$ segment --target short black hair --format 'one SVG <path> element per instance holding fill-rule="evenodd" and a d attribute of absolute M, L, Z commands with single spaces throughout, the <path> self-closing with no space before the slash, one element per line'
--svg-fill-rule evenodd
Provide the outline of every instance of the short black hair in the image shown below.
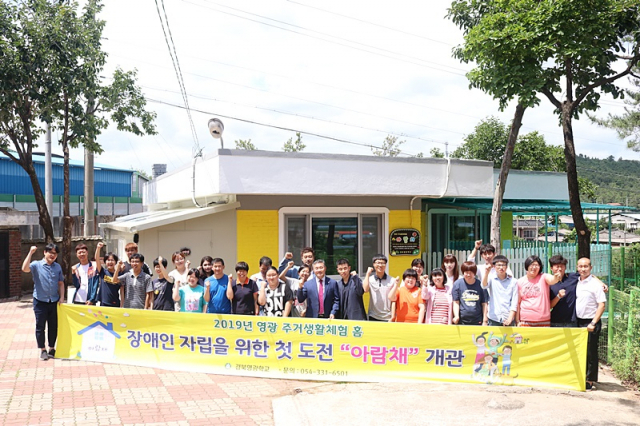
<path fill-rule="evenodd" d="M 555 254 L 557 255 L 552 256 L 549 258 L 549 262 L 552 266 L 559 265 L 565 265 L 565 267 L 568 263 L 568 260 L 565 258 L 560 254 Z"/>
<path fill-rule="evenodd" d="M 131 259 L 136 259 L 140 261 L 142 263 L 144 263 L 144 256 L 139 253 L 134 253 L 129 257 L 129 261 L 133 260 Z"/>
<path fill-rule="evenodd" d="M 260 258 L 259 263 L 260 266 L 265 265 L 272 266 L 273 263 L 271 258 L 267 257 L 268 256 L 264 256 Z"/>
<path fill-rule="evenodd" d="M 216 263 L 220 263 L 224 266 L 225 265 L 223 259 L 221 258 L 214 258 L 212 263 L 214 264 Z"/>
<path fill-rule="evenodd" d="M 236 272 L 240 270 L 242 270 L 248 272 L 249 270 L 249 266 L 246 262 L 242 261 L 241 261 L 236 264 L 235 269 Z"/>
<path fill-rule="evenodd" d="M 59 254 L 59 249 L 57 245 L 52 243 L 50 243 L 46 245 L 44 249 L 44 252 L 48 252 L 55 251 L 56 254 Z"/>
<path fill-rule="evenodd" d="M 407 277 L 412 277 L 418 280 L 419 276 L 417 272 L 413 269 L 406 269 L 403 274 L 402 280 L 403 278 L 403 280 Z"/>
<path fill-rule="evenodd" d="M 372 263 L 374 263 L 377 261 L 381 260 L 385 262 L 386 263 L 388 263 L 388 259 L 385 255 L 381 254 L 375 254 L 372 259 Z"/>
<path fill-rule="evenodd" d="M 443 278 L 443 284 L 447 284 L 447 277 L 445 271 L 441 268 L 434 268 L 430 273 L 428 278 L 429 280 L 429 284 L 433 286 L 435 286 L 433 279 L 434 276 L 442 276 Z"/>
<path fill-rule="evenodd" d="M 197 278 L 200 278 L 200 273 L 198 269 L 196 268 L 192 268 L 188 271 L 187 276 L 193 275 Z"/>
<path fill-rule="evenodd" d="M 411 263 L 411 267 L 418 266 L 418 265 L 422 266 L 423 270 L 425 268 L 425 264 L 423 260 L 420 258 L 414 258 Z"/>
<path fill-rule="evenodd" d="M 349 260 L 346 258 L 342 258 L 338 260 L 336 264 L 337 266 L 347 264 L 345 265 L 351 266 Z"/>
<path fill-rule="evenodd" d="M 162 265 L 166 268 L 168 264 L 167 260 L 168 259 L 164 258 L 162 260 Z M 153 266 L 159 266 L 160 263 L 157 257 L 153 262 Z"/>
<path fill-rule="evenodd" d="M 489 244 L 483 244 L 480 248 L 479 250 L 481 255 L 487 252 L 490 252 L 495 253 L 496 251 L 495 247 L 493 245 Z"/>
<path fill-rule="evenodd" d="M 531 255 L 524 261 L 525 270 L 529 270 L 528 269 L 534 262 L 539 264 L 540 268 L 539 275 L 540 273 L 541 275 L 542 271 L 543 264 L 539 256 L 535 255 Z"/>
<path fill-rule="evenodd" d="M 508 258 L 506 256 L 502 255 L 497 255 L 493 258 L 492 263 L 494 265 L 499 262 L 504 262 L 502 263 L 508 264 L 509 262 Z"/>

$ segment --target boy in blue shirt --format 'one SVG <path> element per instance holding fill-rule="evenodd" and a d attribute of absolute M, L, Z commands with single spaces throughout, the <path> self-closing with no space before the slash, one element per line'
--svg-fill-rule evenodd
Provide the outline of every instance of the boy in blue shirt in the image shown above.
<path fill-rule="evenodd" d="M 231 299 L 233 298 L 232 281 L 224 272 L 224 261 L 220 258 L 213 258 L 213 275 L 205 280 L 205 288 L 204 299 L 207 304 L 207 308 L 206 313 L 225 314 L 231 314 Z M 229 298 L 229 294 L 232 296 Z M 229 288 L 229 293 L 227 291 Z"/>

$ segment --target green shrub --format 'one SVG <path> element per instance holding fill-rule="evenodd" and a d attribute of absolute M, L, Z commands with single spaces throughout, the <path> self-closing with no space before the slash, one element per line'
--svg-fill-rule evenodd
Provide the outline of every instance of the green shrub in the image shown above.
<path fill-rule="evenodd" d="M 635 388 L 640 390 L 640 342 L 635 342 L 627 352 L 627 338 L 621 336 L 614 339 L 614 343 L 611 364 L 616 376 L 622 381 L 632 384 Z"/>

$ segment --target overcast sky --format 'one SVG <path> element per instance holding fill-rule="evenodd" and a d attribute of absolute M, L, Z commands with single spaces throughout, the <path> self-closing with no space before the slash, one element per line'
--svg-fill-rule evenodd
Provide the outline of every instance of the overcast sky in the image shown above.
<path fill-rule="evenodd" d="M 403 155 L 426 154 L 434 147 L 452 152 L 483 118 L 493 115 L 509 123 L 514 107 L 500 113 L 497 102 L 479 90 L 470 90 L 464 73 L 471 68 L 452 58 L 451 49 L 462 41 L 462 32 L 444 17 L 451 1 L 434 0 L 422 1 L 246 0 L 163 0 L 184 81 L 198 142 L 206 156 L 221 145 L 208 134 L 207 121 L 218 116 L 225 124 L 224 148 L 234 148 L 236 139 L 250 140 L 261 150 L 281 150 L 285 141 L 302 131 L 307 152 L 341 153 L 371 155 L 370 145 L 380 146 L 388 133 L 407 141 L 402 146 Z M 107 0 L 101 17 L 106 21 L 104 49 L 110 54 L 104 76 L 111 75 L 115 67 L 138 70 L 138 82 L 149 101 L 148 108 L 156 112 L 158 135 L 143 138 L 109 129 L 98 138 L 106 152 L 96 158 L 96 163 L 151 171 L 152 164 L 165 162 L 170 170 L 190 162 L 196 145 L 186 110 L 170 105 L 185 106 L 154 1 Z M 577 152 L 590 156 L 640 159 L 613 131 L 595 126 L 585 117 L 573 124 Z M 562 145 L 562 133 L 549 101 L 545 97 L 538 108 L 526 111 L 522 132 L 540 131 L 551 144 Z M 606 97 L 599 115 L 623 112 L 623 102 Z M 71 157 L 82 160 L 82 151 L 74 150 Z"/>

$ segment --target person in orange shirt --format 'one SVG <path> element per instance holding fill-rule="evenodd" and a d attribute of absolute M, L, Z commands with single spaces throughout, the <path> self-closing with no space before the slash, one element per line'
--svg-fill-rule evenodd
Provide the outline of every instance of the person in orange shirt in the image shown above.
<path fill-rule="evenodd" d="M 394 286 L 391 290 L 388 296 L 390 301 L 392 301 L 392 316 L 396 322 L 418 323 L 418 319 L 425 314 L 425 305 L 421 295 L 421 289 L 416 285 L 419 278 L 418 273 L 412 269 L 407 269 L 403 274 L 403 285 L 398 288 Z"/>

